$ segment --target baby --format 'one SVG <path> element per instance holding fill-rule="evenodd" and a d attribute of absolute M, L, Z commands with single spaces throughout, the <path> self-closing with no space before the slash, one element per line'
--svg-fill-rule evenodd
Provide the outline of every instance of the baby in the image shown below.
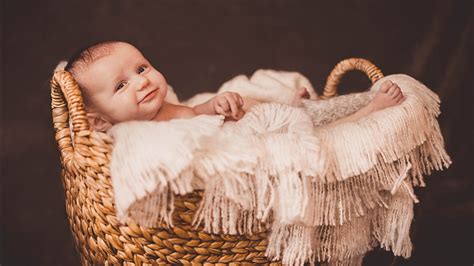
<path fill-rule="evenodd" d="M 225 92 L 217 95 L 206 102 L 194 107 L 189 107 L 170 103 L 165 100 L 168 88 L 166 80 L 162 74 L 150 64 L 137 48 L 125 42 L 114 41 L 96 44 L 79 52 L 69 60 L 65 70 L 71 73 L 81 88 L 88 120 L 93 129 L 99 131 L 106 131 L 113 125 L 117 123 L 132 120 L 150 120 L 163 121 L 178 118 L 189 118 L 203 114 L 220 114 L 225 116 L 227 120 L 238 120 L 254 105 L 261 102 L 250 98 L 245 98 L 234 92 Z M 341 122 L 355 120 L 374 111 L 401 103 L 404 98 L 399 87 L 396 84 L 386 81 L 374 98 L 369 104 L 350 116 L 337 120 Z M 298 105 L 303 98 L 308 98 L 308 93 L 305 88 L 298 88 L 292 100 L 292 105 Z"/>
<path fill-rule="evenodd" d="M 219 94 L 208 101 L 193 108 L 181 105 L 172 104 L 165 101 L 168 87 L 166 80 L 162 74 L 150 64 L 137 48 L 125 42 L 107 42 L 94 45 L 80 52 L 69 61 L 65 69 L 72 74 L 82 90 L 88 120 L 92 128 L 99 131 L 105 131 L 115 123 L 132 120 L 152 120 L 161 121 L 176 118 L 188 118 L 202 114 L 221 114 L 232 120 L 239 120 L 249 108 L 259 102 L 250 98 L 244 98 L 234 92 L 226 92 Z M 303 87 L 295 93 L 293 104 L 298 104 L 301 98 L 308 97 L 307 91 Z"/>

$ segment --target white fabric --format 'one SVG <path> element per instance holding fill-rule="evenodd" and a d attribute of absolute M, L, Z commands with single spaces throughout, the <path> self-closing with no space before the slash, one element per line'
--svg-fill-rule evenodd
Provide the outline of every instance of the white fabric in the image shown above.
<path fill-rule="evenodd" d="M 305 87 L 310 95 L 310 99 L 316 99 L 317 95 L 312 85 L 309 80 L 298 72 L 281 71 L 260 69 L 254 72 L 250 78 L 244 75 L 239 75 L 224 83 L 221 86 L 215 93 L 209 92 L 198 94 L 182 103 L 189 106 L 195 106 L 205 102 L 217 94 L 228 91 L 237 92 L 244 97 L 250 97 L 265 102 L 290 103 L 297 88 Z"/>
<path fill-rule="evenodd" d="M 129 122 L 116 125 L 109 131 L 115 140 L 111 161 L 111 174 L 114 187 L 116 208 L 120 222 L 130 217 L 145 226 L 172 225 L 173 195 L 186 193 L 203 188 L 205 193 L 195 217 L 195 224 L 202 224 L 207 232 L 233 234 L 253 233 L 272 227 L 266 255 L 289 264 L 301 264 L 310 261 L 350 260 L 362 255 L 377 244 L 407 258 L 411 253 L 409 229 L 413 215 L 414 185 L 424 185 L 422 175 L 450 166 L 450 160 L 444 149 L 444 145 L 436 119 L 439 114 L 439 100 L 435 94 L 419 82 L 405 75 L 394 75 L 385 77 L 400 85 L 407 98 L 401 105 L 370 114 L 358 121 L 334 125 L 328 124 L 339 116 L 334 113 L 349 114 L 366 104 L 374 94 L 370 92 L 339 97 L 326 101 L 304 101 L 302 109 L 278 103 L 267 103 L 256 106 L 239 121 L 224 123 L 222 116 L 200 116 L 186 120 L 174 120 L 166 122 Z M 261 71 L 255 74 L 255 84 L 241 76 L 224 84 L 220 90 L 233 90 L 261 100 L 287 102 L 281 95 L 293 95 L 288 92 L 303 84 L 294 81 L 301 80 L 299 74 Z M 382 80 L 371 88 L 376 91 Z M 262 87 L 264 82 L 271 87 Z M 192 98 L 187 104 L 193 105 Z"/>

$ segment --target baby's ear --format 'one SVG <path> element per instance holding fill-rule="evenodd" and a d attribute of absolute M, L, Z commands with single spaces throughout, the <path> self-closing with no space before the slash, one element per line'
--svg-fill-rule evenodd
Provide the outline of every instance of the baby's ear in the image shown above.
<path fill-rule="evenodd" d="M 94 112 L 89 112 L 91 113 L 87 113 L 87 118 L 91 127 L 95 130 L 97 131 L 104 132 L 108 130 L 112 125 L 111 123 L 106 120 L 99 114 Z"/>

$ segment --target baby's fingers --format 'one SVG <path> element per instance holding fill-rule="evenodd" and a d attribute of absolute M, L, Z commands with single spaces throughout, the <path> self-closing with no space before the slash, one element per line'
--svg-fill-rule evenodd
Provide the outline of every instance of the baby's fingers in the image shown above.
<path fill-rule="evenodd" d="M 220 107 L 221 107 L 223 111 L 227 113 L 230 109 L 230 106 L 227 99 L 224 97 L 223 97 L 219 99 L 217 103 L 216 110 L 218 105 Z"/>
<path fill-rule="evenodd" d="M 229 104 L 231 111 L 233 119 L 234 118 L 236 118 L 238 114 L 239 108 L 236 101 L 233 97 L 229 97 L 228 99 L 227 97 L 228 103 Z"/>
<path fill-rule="evenodd" d="M 227 111 L 226 111 L 220 106 L 218 104 L 215 108 L 216 113 L 222 115 L 226 116 L 228 115 Z"/>
<path fill-rule="evenodd" d="M 237 104 L 239 107 L 244 106 L 244 100 L 241 95 L 237 93 L 233 96 L 235 96 L 235 100 L 237 101 Z"/>

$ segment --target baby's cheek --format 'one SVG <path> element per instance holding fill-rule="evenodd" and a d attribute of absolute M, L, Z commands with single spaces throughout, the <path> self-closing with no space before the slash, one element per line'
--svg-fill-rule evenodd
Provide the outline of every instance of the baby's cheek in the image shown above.
<path fill-rule="evenodd" d="M 166 79 L 165 79 L 164 75 L 161 74 L 161 72 L 155 70 L 154 74 L 153 72 L 153 77 L 156 82 L 161 83 L 166 83 Z"/>

